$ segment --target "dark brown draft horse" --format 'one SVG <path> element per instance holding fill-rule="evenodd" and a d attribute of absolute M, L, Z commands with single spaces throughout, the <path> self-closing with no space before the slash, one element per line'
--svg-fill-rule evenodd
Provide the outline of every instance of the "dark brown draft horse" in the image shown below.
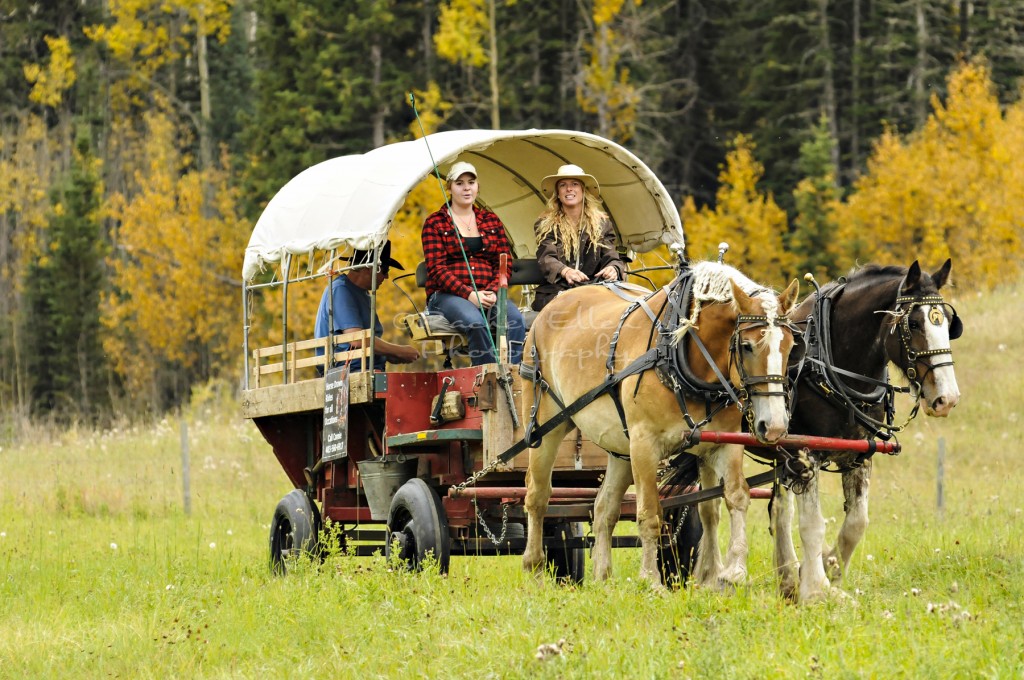
<path fill-rule="evenodd" d="M 807 320 L 805 358 L 790 370 L 798 373 L 790 427 L 795 433 L 855 439 L 888 438 L 903 428 L 894 421 L 893 388 L 888 381 L 887 365 L 894 364 L 906 378 L 916 402 L 908 422 L 921 404 L 929 416 L 946 417 L 961 398 L 954 373 L 950 342 L 962 333 L 962 322 L 938 292 L 947 282 L 952 262 L 948 260 L 932 275 L 923 272 L 916 261 L 909 267 L 868 265 L 854 271 L 843 281 L 829 283 L 797 307 L 791 315 L 796 324 Z M 849 452 L 811 451 L 809 458 L 812 473 L 802 492 L 797 494 L 803 562 L 798 565 L 791 532 L 793 509 L 790 494 L 782 487 L 772 506 L 776 564 L 782 593 L 793 600 L 810 601 L 825 597 L 842 576 L 868 524 L 868 492 L 872 460 Z M 834 548 L 824 545 L 825 526 L 819 503 L 817 476 L 821 466 L 832 466 L 842 472 L 846 514 Z"/>
<path fill-rule="evenodd" d="M 660 586 L 656 559 L 663 518 L 656 477 L 659 461 L 684 448 L 684 435 L 697 426 L 726 431 L 740 431 L 745 414 L 752 430 L 763 442 L 774 442 L 786 433 L 788 424 L 785 367 L 794 340 L 786 316 L 799 294 L 796 280 L 780 296 L 753 282 L 733 268 L 704 261 L 685 271 L 669 286 L 640 302 L 625 300 L 604 286 L 587 286 L 561 293 L 536 319 L 526 340 L 526 366 L 536 371 L 534 411 L 523 418 L 545 424 L 605 380 L 616 385 L 547 433 L 531 453 L 527 478 L 528 535 L 522 566 L 529 571 L 543 569 L 542 527 L 551 493 L 551 473 L 557 449 L 572 423 L 611 455 L 608 470 L 595 504 L 593 557 L 598 581 L 610 576 L 611 533 L 618 519 L 625 489 L 636 480 L 637 520 L 642 547 L 641 576 Z M 692 450 L 701 460 L 702 474 L 709 480 L 725 479 L 725 497 L 732 519 L 728 569 L 724 570 L 716 541 L 701 554 L 705 559 L 704 580 L 717 586 L 719 579 L 735 581 L 746 577 L 745 515 L 750 495 L 741 471 L 741 450 L 703 444 Z M 716 536 L 718 504 L 704 503 L 700 511 L 710 541 Z M 530 411 L 531 399 L 524 399 L 524 411 Z"/>

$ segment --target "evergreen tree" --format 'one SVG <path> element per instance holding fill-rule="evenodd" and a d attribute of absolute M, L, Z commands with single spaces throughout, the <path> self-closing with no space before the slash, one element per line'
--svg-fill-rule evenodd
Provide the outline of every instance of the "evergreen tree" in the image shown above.
<path fill-rule="evenodd" d="M 1020 93 L 1021 79 L 1024 75 L 1024 4 L 1018 0 L 960 0 L 957 4 L 957 33 L 961 55 L 965 59 L 977 56 L 985 57 L 991 66 L 991 74 L 1002 101 L 1017 101 Z"/>
<path fill-rule="evenodd" d="M 28 306 L 25 332 L 31 352 L 29 357 L 33 408 L 36 413 L 56 415 L 63 418 L 74 416 L 95 417 L 107 406 L 107 372 L 101 345 L 99 304 L 105 279 L 103 264 L 104 252 L 102 230 L 98 217 L 100 202 L 97 163 L 90 150 L 88 135 L 78 137 L 70 177 L 52 192 L 51 200 L 53 208 L 47 231 L 49 241 L 40 258 L 29 266 L 24 282 Z"/>
<path fill-rule="evenodd" d="M 405 133 L 408 111 L 404 99 L 423 70 L 422 44 L 419 40 L 420 3 L 386 0 L 333 2 L 328 0 L 256 0 L 259 19 L 255 48 L 254 113 L 245 119 L 244 143 L 250 154 L 244 180 L 249 213 L 253 218 L 284 183 L 310 165 L 341 155 L 361 153 Z"/>
<path fill-rule="evenodd" d="M 729 0 L 715 4 L 715 20 L 718 25 L 716 44 L 711 48 L 715 74 L 715 136 L 721 139 L 730 139 L 736 134 L 750 135 L 767 167 L 763 182 L 766 189 L 779 198 L 781 208 L 791 209 L 791 190 L 800 177 L 797 162 L 803 131 L 811 129 L 822 109 L 822 67 L 817 55 L 821 40 L 818 14 L 803 0 L 771 0 L 767 2 L 750 3 L 743 0 Z"/>
<path fill-rule="evenodd" d="M 797 273 L 810 272 L 822 279 L 832 278 L 838 273 L 833 248 L 836 230 L 831 211 L 839 197 L 834 166 L 832 162 L 835 141 L 830 134 L 828 121 L 823 117 L 813 131 L 813 136 L 801 145 L 799 166 L 804 176 L 794 191 L 796 214 L 793 231 L 789 240 L 789 251 L 794 255 Z"/>

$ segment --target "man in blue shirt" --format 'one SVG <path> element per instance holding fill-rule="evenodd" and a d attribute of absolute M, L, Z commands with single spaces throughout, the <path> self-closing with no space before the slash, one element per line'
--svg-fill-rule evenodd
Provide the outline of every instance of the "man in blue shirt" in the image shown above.
<path fill-rule="evenodd" d="M 333 300 L 333 326 L 337 335 L 370 328 L 370 289 L 372 285 L 372 268 L 367 266 L 351 270 L 334 278 L 332 294 Z M 384 371 L 386 362 L 399 363 L 409 363 L 420 358 L 418 350 L 412 346 L 390 343 L 382 339 L 383 327 L 378 316 L 374 325 L 374 369 Z M 377 272 L 378 284 L 389 278 L 390 267 L 405 270 L 402 265 L 390 257 L 392 244 L 388 240 L 382 249 Z M 328 316 L 328 292 L 325 288 L 318 310 L 315 327 L 315 338 L 328 336 L 329 321 Z M 352 265 L 372 263 L 373 251 L 355 250 L 351 260 Z M 354 372 L 362 369 L 360 360 L 354 360 L 349 369 Z M 349 343 L 339 343 L 335 351 L 345 351 L 351 348 Z M 318 350 L 318 354 L 323 354 L 323 350 Z"/>

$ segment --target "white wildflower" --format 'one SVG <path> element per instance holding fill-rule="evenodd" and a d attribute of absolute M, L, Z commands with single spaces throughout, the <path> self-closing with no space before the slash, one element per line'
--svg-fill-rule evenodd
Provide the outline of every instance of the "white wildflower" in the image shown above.
<path fill-rule="evenodd" d="M 874 557 L 872 554 L 868 554 L 867 556 L 866 554 L 866 560 L 869 561 L 874 561 Z"/>
<path fill-rule="evenodd" d="M 211 542 L 209 545 L 210 550 L 211 549 L 215 549 L 216 548 L 216 544 L 215 542 Z"/>
<path fill-rule="evenodd" d="M 117 544 L 112 542 L 110 545 L 110 549 L 115 550 L 117 550 L 118 547 Z"/>
<path fill-rule="evenodd" d="M 911 595 L 915 596 L 915 597 L 920 595 L 921 594 L 921 590 L 920 589 L 915 587 L 910 590 Z"/>
<path fill-rule="evenodd" d="M 562 655 L 563 646 L 565 645 L 565 640 L 564 638 L 555 643 L 548 643 L 540 645 L 537 649 L 535 658 L 540 661 L 545 661 L 553 657 Z"/>

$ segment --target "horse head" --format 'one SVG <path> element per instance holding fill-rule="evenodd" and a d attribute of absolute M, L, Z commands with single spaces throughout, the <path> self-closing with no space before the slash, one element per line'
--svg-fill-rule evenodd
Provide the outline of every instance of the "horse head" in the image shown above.
<path fill-rule="evenodd" d="M 766 290 L 750 296 L 730 278 L 736 322 L 731 349 L 732 381 L 741 386 L 743 407 L 751 431 L 761 442 L 774 443 L 787 433 L 789 422 L 787 365 L 794 342 L 793 330 L 788 321 L 788 314 L 795 305 L 799 291 L 799 283 L 795 279 L 780 296 Z"/>
<path fill-rule="evenodd" d="M 916 388 L 926 413 L 931 416 L 946 417 L 959 401 L 960 395 L 954 371 L 950 341 L 962 335 L 962 323 L 952 306 L 945 302 L 939 291 L 947 283 L 952 262 L 948 258 L 941 268 L 930 275 L 923 271 L 916 260 L 908 269 L 906 275 L 900 283 L 891 325 L 885 333 L 886 353 Z"/>

